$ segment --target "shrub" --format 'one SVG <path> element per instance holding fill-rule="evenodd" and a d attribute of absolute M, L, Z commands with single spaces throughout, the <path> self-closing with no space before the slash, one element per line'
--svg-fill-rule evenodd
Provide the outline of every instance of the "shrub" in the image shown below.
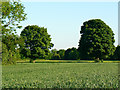
<path fill-rule="evenodd" d="M 100 59 L 94 59 L 95 63 L 101 63 L 99 62 L 103 63 L 103 59 L 99 60 Z"/>
<path fill-rule="evenodd" d="M 97 63 L 101 61 L 98 59 L 93 60 L 96 62 L 94 63 Z"/>
<path fill-rule="evenodd" d="M 103 59 L 101 59 L 101 63 L 103 63 Z"/>
<path fill-rule="evenodd" d="M 7 49 L 6 45 L 3 43 L 2 44 L 2 63 L 3 65 L 10 64 L 16 64 L 16 59 L 18 58 L 15 52 Z"/>
<path fill-rule="evenodd" d="M 53 60 L 59 60 L 60 59 L 60 55 L 59 54 L 55 54 L 53 57 Z"/>

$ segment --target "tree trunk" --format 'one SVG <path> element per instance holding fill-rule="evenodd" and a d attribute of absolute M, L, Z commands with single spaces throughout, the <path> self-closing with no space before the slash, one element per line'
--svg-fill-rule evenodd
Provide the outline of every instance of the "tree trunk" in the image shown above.
<path fill-rule="evenodd" d="M 33 60 L 33 63 L 35 63 L 35 60 Z"/>

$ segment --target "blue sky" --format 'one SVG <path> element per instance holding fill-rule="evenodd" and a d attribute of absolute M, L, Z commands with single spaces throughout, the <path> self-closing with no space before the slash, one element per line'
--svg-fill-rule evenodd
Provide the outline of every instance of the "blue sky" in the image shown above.
<path fill-rule="evenodd" d="M 80 39 L 80 32 L 83 22 L 87 21 L 91 19 L 99 19 L 103 20 L 106 24 L 110 26 L 115 34 L 115 38 L 116 42 L 115 41 L 115 46 L 117 46 L 118 42 L 118 3 L 116 2 L 22 2 L 25 7 L 25 11 L 27 14 L 27 20 L 22 22 L 21 25 L 23 25 L 23 27 L 22 29 L 28 25 L 38 25 L 38 26 L 47 28 L 48 32 L 51 36 L 52 40 L 52 43 L 54 43 L 54 47 L 52 48 L 61 49 L 65 49 L 69 48 L 74 47 L 78 48 L 78 43 Z M 20 34 L 21 30 L 20 31 L 19 29 L 18 34 Z"/>

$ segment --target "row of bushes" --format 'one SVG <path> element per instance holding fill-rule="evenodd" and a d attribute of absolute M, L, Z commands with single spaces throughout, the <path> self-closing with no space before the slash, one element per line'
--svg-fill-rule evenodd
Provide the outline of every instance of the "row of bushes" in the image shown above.
<path fill-rule="evenodd" d="M 47 59 L 58 60 L 76 60 L 81 59 L 80 54 L 82 53 L 78 52 L 78 50 L 77 49 L 73 47 L 74 48 L 70 48 L 66 50 L 62 49 L 57 51 L 56 49 L 51 50 L 50 54 L 49 54 Z M 116 49 L 113 55 L 110 56 L 106 58 L 103 58 L 100 60 L 93 57 L 91 60 L 93 60 L 93 58 L 96 62 L 100 62 L 101 61 L 102 63 L 103 59 L 106 60 L 120 60 L 120 48 L 119 44 L 116 48 Z M 87 57 L 83 60 L 88 60 L 88 57 Z"/>
<path fill-rule="evenodd" d="M 51 50 L 51 51 L 48 56 L 47 59 L 58 60 L 76 60 L 80 59 L 79 54 L 79 53 L 76 48 L 72 47 L 74 48 L 68 48 L 67 50 L 61 49 L 57 51 L 56 49 Z"/>

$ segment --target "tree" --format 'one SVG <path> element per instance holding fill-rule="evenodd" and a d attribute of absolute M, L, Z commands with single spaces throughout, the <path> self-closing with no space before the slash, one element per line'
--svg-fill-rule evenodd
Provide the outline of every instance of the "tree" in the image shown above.
<path fill-rule="evenodd" d="M 16 64 L 16 60 L 20 58 L 18 50 L 12 51 L 14 50 L 8 50 L 6 44 L 3 43 L 2 46 L 2 64 L 6 65 L 7 64 Z"/>
<path fill-rule="evenodd" d="M 47 28 L 36 26 L 38 25 L 30 25 L 32 26 L 28 25 L 30 26 L 26 26 L 23 30 L 20 35 L 21 35 L 22 38 L 24 38 L 24 45 L 26 45 L 22 47 L 21 53 L 25 56 L 30 58 L 31 60 L 32 61 L 38 58 L 45 58 L 49 53 L 49 48 L 50 50 L 52 46 L 53 48 L 53 44 L 51 43 L 51 39 L 49 34 L 47 32 Z"/>
<path fill-rule="evenodd" d="M 115 42 L 114 38 L 114 34 L 111 28 L 102 21 L 103 20 L 97 19 L 94 19 L 87 21 L 83 23 L 83 26 L 81 26 L 81 32 L 80 30 L 81 37 L 79 43 L 78 51 L 80 52 L 80 57 L 83 59 L 104 59 L 111 55 L 113 55 L 113 54 L 115 50 L 114 42 Z"/>
<path fill-rule="evenodd" d="M 68 48 L 65 52 L 65 54 L 64 59 L 67 60 L 75 60 L 79 59 L 79 53 L 76 48 L 72 47 L 74 48 Z"/>
<path fill-rule="evenodd" d="M 60 55 L 60 59 L 64 60 L 65 52 L 65 50 L 64 49 L 60 49 L 60 50 L 56 52 Z"/>
<path fill-rule="evenodd" d="M 119 44 L 116 48 L 116 49 L 113 56 L 112 55 L 111 59 L 120 60 L 120 48 Z"/>
<path fill-rule="evenodd" d="M 2 15 L 1 19 L 2 25 L 2 33 L 3 35 L 10 34 L 15 31 L 16 31 L 16 28 L 21 28 L 21 26 L 19 25 L 22 20 L 23 22 L 26 18 L 26 15 L 24 11 L 25 8 L 19 0 L 13 1 L 15 0 L 10 0 L 6 2 L 2 2 Z"/>
<path fill-rule="evenodd" d="M 58 60 L 62 59 L 63 60 L 64 59 L 65 51 L 66 50 L 61 49 L 57 51 L 57 49 L 52 49 L 49 55 L 49 59 L 54 60 Z"/>
<path fill-rule="evenodd" d="M 60 60 L 61 59 L 59 54 L 55 53 L 57 54 L 55 54 L 52 56 L 52 60 Z"/>
<path fill-rule="evenodd" d="M 54 60 L 55 55 L 57 55 L 57 49 L 52 49 L 48 55 L 48 58 L 46 59 Z"/>
<path fill-rule="evenodd" d="M 6 44 L 7 47 L 5 47 L 9 50 L 8 51 L 10 50 L 15 51 L 16 49 L 14 48 L 17 48 L 17 44 L 19 43 L 19 37 L 16 35 L 3 35 L 2 37 L 2 41 L 5 45 Z"/>
<path fill-rule="evenodd" d="M 2 62 L 4 64 L 13 64 L 17 61 L 15 60 L 16 58 L 16 51 L 17 53 L 16 49 L 18 42 L 18 37 L 19 36 L 15 35 L 16 31 L 16 29 L 18 29 L 22 27 L 21 25 L 20 27 L 20 22 L 25 20 L 26 19 L 26 15 L 24 11 L 24 7 L 25 8 L 19 0 L 13 1 L 15 0 L 10 0 L 6 2 L 2 2 L 2 8 L 1 6 L 2 11 L 1 13 L 2 15 L 0 19 L 1 19 L 2 33 L 2 45 L 4 49 L 2 52 L 3 53 Z M 5 49 L 6 47 L 6 51 Z"/>
<path fill-rule="evenodd" d="M 2 60 L 2 43 L 0 39 L 0 64 Z"/>

